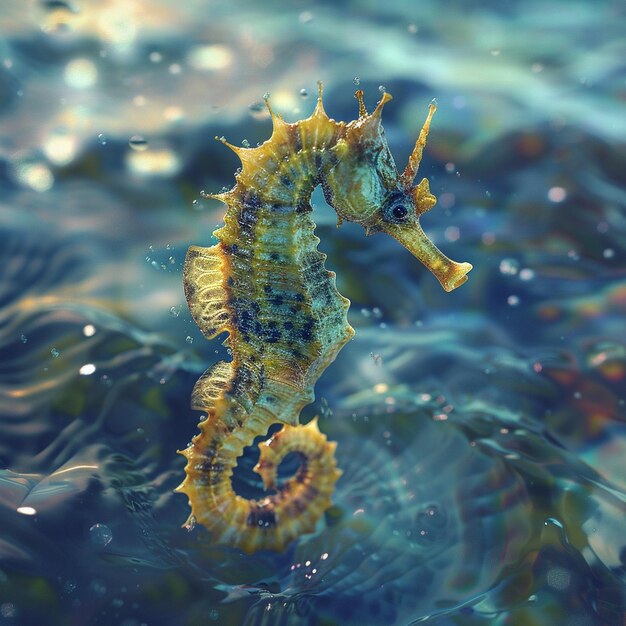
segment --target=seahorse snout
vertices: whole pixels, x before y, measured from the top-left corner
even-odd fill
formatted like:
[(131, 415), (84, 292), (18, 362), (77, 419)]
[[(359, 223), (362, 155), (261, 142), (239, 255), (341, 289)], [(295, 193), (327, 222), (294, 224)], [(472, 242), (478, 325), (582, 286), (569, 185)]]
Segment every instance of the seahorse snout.
[(385, 231), (396, 239), (431, 271), (436, 277), (446, 292), (450, 292), (466, 282), (468, 273), (473, 267), (469, 262), (456, 262), (450, 259), (438, 249), (436, 245), (427, 237), (418, 221), (416, 220), (411, 223), (399, 225), (393, 224), (386, 225)]

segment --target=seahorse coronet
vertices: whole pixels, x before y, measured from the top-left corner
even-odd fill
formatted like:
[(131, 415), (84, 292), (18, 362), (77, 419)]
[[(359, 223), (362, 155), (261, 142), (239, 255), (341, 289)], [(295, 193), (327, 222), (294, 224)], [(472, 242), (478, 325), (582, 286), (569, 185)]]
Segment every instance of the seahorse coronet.
[[(321, 82), (314, 112), (306, 119), (289, 124), (266, 103), (273, 123), (270, 139), (255, 148), (233, 146), (223, 138), (216, 138), (238, 155), (243, 165), (235, 176), (235, 186), (227, 192), (205, 195), (227, 204), (224, 225), (213, 233), (219, 242), (210, 248), (190, 246), (183, 270), (184, 291), (193, 319), (209, 340), (226, 331), (232, 361), (215, 363), (197, 382), (192, 393), (192, 407), (206, 414), (188, 447), (178, 452), (187, 459), (184, 482), (176, 489), (188, 497), (192, 512), (185, 526), (204, 525), (215, 543), (227, 544), (249, 553), (259, 550), (282, 550), (297, 537), (315, 530), (332, 501), (335, 486), (342, 473), (335, 459), (337, 444), (320, 431), (317, 417), (304, 425), (299, 424), (300, 411), (314, 399), (313, 385), (355, 333), (346, 318), (350, 302), (336, 290), (335, 274), (324, 267), (326, 255), (318, 251), (310, 199), (314, 187), (321, 185), (327, 202), (336, 210), (339, 220), (360, 223), (368, 234), (386, 231), (431, 269), (446, 291), (463, 284), (472, 265), (449, 260), (434, 245), (419, 227), (419, 216), (436, 203), (425, 178), (415, 187), (413, 181), (422, 155), (434, 109), (433, 104), (403, 174), (397, 172), (382, 129), (382, 109), (392, 96), (385, 92), (372, 113), (367, 113), (361, 90), (356, 92), (360, 116), (348, 123), (329, 118), (323, 107)], [(261, 477), (267, 496), (248, 500), (235, 492), (231, 479), (239, 458), (256, 437), (265, 436), (275, 423), (283, 427), (259, 445), (259, 461), (254, 470)], [(294, 475), (280, 482), (277, 470), (283, 460), (293, 451), (301, 462)]]

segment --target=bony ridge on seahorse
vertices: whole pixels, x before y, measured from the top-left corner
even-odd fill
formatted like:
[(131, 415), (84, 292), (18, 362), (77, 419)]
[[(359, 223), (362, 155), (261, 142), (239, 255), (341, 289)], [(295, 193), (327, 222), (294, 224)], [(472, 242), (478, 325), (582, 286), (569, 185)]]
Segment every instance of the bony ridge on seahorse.
[[(340, 472), (334, 457), (336, 445), (318, 430), (317, 419), (299, 426), (300, 409), (314, 400), (313, 384), (355, 333), (347, 320), (348, 301), (335, 288), (335, 274), (324, 267), (325, 255), (318, 251), (310, 200), (313, 189), (321, 184), (327, 203), (337, 211), (338, 219), (362, 224), (368, 235), (383, 231), (396, 239), (432, 271), (447, 292), (464, 283), (472, 265), (451, 261), (425, 236), (418, 219), (436, 203), (426, 178), (412, 186), (436, 107), (433, 103), (403, 174), (397, 172), (381, 126), (382, 108), (392, 97), (385, 92), (373, 113), (367, 114), (361, 90), (357, 91), (359, 118), (349, 123), (328, 119), (322, 104), (322, 83), (313, 115), (292, 124), (273, 112), (266, 98), (273, 125), (272, 137), (257, 148), (239, 148), (219, 139), (240, 157), (242, 164), (233, 190), (212, 196), (227, 204), (224, 226), (214, 232), (220, 243), (210, 248), (190, 247), (184, 267), (185, 294), (194, 319), (208, 339), (226, 331), (233, 360), (216, 364), (199, 379), (192, 393), (192, 407), (207, 413), (199, 425), (200, 432), (182, 453), (187, 459), (186, 478), (178, 489), (188, 496), (192, 511), (190, 518), (207, 527), (216, 543), (229, 544), (250, 553), (261, 549), (280, 550), (299, 535), (312, 531), (329, 504)], [(247, 499), (235, 493), (230, 479), (245, 446), (278, 422), (283, 428), (260, 445), (260, 460), (255, 468), (271, 494), (260, 500)], [(294, 476), (277, 485), (277, 466), (288, 453), (297, 453), (301, 463)]]

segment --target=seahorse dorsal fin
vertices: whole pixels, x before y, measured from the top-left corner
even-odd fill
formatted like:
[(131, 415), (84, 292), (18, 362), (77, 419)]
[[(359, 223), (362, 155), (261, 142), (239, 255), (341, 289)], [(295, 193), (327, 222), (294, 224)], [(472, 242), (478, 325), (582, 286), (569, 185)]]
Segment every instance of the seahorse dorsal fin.
[(388, 101), (392, 100), (392, 95), (387, 92), (384, 92), (382, 98), (378, 103), (375, 109), (369, 116), (370, 119), (379, 123), (381, 119), (384, 106)]
[(385, 104), (392, 99), (391, 93), (385, 92), (372, 113), (368, 114), (365, 110), (364, 104), (362, 102), (362, 94), (359, 99), (358, 92), (355, 95), (359, 101), (360, 108), (358, 120), (349, 124), (357, 134), (361, 140), (366, 140), (374, 138), (380, 133), (382, 111)]
[(355, 93), (355, 97), (358, 101), (359, 105), (359, 118), (366, 117), (368, 115), (367, 110), (365, 106), (363, 98), (364, 94), (363, 90), (357, 90)]
[[(287, 138), (289, 125), (280, 114), (276, 113), (271, 107), (269, 94), (265, 94), (264, 100), (272, 121), (273, 130), (271, 138), (265, 144), (274, 142), (283, 143)], [(251, 151), (255, 150), (253, 147)]]
[(221, 136), (214, 136), (215, 140), (218, 141), (223, 144), (229, 148), (239, 156), (240, 154), (245, 148), (239, 147), (234, 145), (227, 141), (225, 137)]
[(317, 99), (316, 106), (312, 115), (315, 116), (321, 116), (328, 117), (324, 109), (323, 102), (323, 84), (320, 79), (317, 84), (318, 84), (318, 95)]
[(216, 193), (217, 194), (208, 193), (204, 193), (203, 196), (205, 198), (209, 198), (217, 200), (222, 202), (228, 204), (229, 199), (232, 199), (233, 195), (229, 190), (228, 192)]

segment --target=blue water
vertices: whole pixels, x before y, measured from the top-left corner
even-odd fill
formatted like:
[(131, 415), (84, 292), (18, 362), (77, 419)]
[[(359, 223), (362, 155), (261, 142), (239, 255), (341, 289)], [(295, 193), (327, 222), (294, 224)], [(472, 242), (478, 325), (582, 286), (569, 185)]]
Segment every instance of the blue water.
[[(312, 626), (505, 625), (577, 626), (622, 625), (626, 611), (626, 185), (626, 12), (620, 1), (433, 2), (295, 2), (128, 0), (31, 1), (0, 6), (0, 260), (0, 624)], [(371, 107), (385, 89), (393, 95), (382, 120), (397, 165), (403, 167), (433, 97), (439, 105), (420, 170), (440, 202), (422, 221), (430, 237), (452, 258), (474, 264), (468, 283), (449, 295), (398, 243), (381, 235), (365, 238), (359, 226), (335, 227), (335, 214), (315, 195), (317, 231), (342, 294), (353, 300), (349, 318), (358, 333), (316, 385), (317, 401), (305, 410), (338, 445), (336, 458), (343, 471), (333, 504), (315, 533), (303, 537), (282, 554), (247, 555), (213, 543), (204, 528), (181, 529), (189, 513), (185, 497), (172, 492), (184, 476), (184, 459), (175, 453), (194, 436), (199, 415), (188, 407), (192, 385), (210, 363), (227, 357), (220, 341), (206, 342), (187, 313), (180, 269), (188, 245), (209, 245), (224, 208), (200, 194), (231, 186), (238, 161), (213, 135), (254, 145), (272, 132), (261, 101), (265, 92), (288, 121), (310, 115), (318, 78), (325, 83), (325, 109), (334, 119), (352, 120), (358, 113), (353, 91), (361, 87)], [(238, 467), (235, 487), (243, 493), (258, 493), (252, 448)]]

